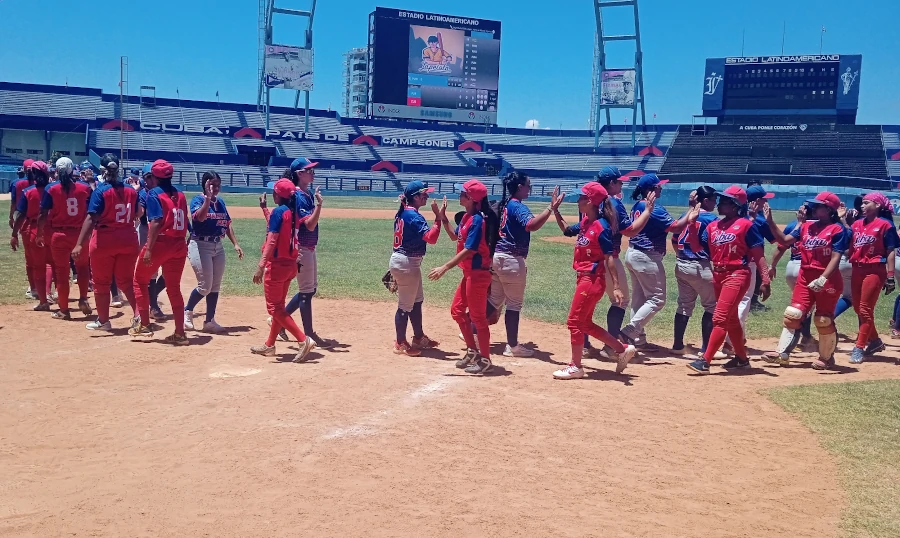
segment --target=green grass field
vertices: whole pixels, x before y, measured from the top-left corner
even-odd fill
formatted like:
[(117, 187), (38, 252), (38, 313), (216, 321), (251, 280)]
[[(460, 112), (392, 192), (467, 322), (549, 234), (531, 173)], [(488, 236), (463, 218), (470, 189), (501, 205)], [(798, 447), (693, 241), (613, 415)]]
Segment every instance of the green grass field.
[(823, 446), (837, 457), (841, 471), (842, 484), (848, 493), (849, 505), (842, 517), (843, 535), (849, 538), (894, 538), (900, 536), (900, 382), (893, 380), (789, 387), (771, 390), (768, 395), (787, 411), (796, 416), (819, 437)]

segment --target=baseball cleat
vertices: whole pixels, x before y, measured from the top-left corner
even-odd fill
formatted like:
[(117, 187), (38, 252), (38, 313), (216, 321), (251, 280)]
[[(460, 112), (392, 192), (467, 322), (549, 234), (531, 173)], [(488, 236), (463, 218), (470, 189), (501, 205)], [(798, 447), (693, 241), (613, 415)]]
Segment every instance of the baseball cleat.
[[(637, 351), (635, 347), (631, 345), (625, 347), (624, 352), (615, 357), (611, 354), (610, 357), (611, 359), (615, 358), (616, 364), (617, 362), (615, 373), (620, 374), (625, 370), (627, 366), (634, 357)], [(616, 354), (611, 350), (610, 349), (610, 353)]]
[(464, 369), (468, 367), (474, 361), (477, 356), (477, 352), (471, 349), (467, 349), (463, 357), (455, 363), (456, 368), (460, 369)]
[(320, 337), (315, 333), (313, 333), (307, 336), (311, 338), (315, 345), (315, 347), (322, 349), (331, 349), (338, 343), (334, 340)]
[(189, 339), (187, 338), (185, 334), (180, 334), (174, 333), (164, 339), (164, 343), (170, 344), (176, 346), (186, 346), (190, 345)]
[(565, 369), (558, 370), (553, 373), (553, 378), (561, 380), (580, 379), (585, 376), (585, 372), (583, 368), (570, 363)]
[(41, 303), (36, 305), (31, 309), (34, 311), (50, 311), (50, 304), (46, 302), (45, 303)]
[(252, 345), (250, 349), (251, 353), (263, 356), (270, 357), (274, 357), (276, 354), (276, 346), (266, 346), (264, 343), (263, 345), (253, 346)]
[(816, 370), (829, 370), (835, 366), (835, 360), (832, 355), (828, 360), (824, 360), (820, 357), (815, 360), (812, 364), (812, 368)]
[(439, 342), (431, 339), (426, 335), (423, 334), (421, 337), (414, 337), (411, 344), (412, 347), (422, 350), (426, 349), (430, 349), (438, 347)]
[(749, 359), (743, 359), (736, 357), (734, 357), (724, 364), (722, 367), (727, 370), (733, 370), (750, 368), (750, 363)]
[(99, 322), (99, 320), (96, 320), (87, 324), (86, 325), (86, 329), (96, 331), (105, 331), (107, 332), (112, 330), (111, 323), (108, 321), (104, 323)]
[(302, 344), (301, 342), (300, 351), (296, 355), (292, 361), (292, 362), (297, 363), (302, 363), (308, 361), (308, 355), (316, 346), (315, 342), (308, 335)]
[(124, 302), (122, 300), (120, 296), (114, 296), (111, 301), (110, 306), (114, 308), (121, 308), (124, 306)]
[(635, 345), (638, 343), (640, 335), (635, 331), (638, 331), (629, 325), (627, 325), (621, 329), (619, 335), (620, 340), (627, 345)]
[(69, 312), (67, 311), (56, 311), (51, 314), (51, 318), (61, 320), (65, 320), (69, 321), (71, 320), (71, 316)]
[(78, 307), (83, 314), (87, 316), (92, 314), (92, 309), (87, 299), (83, 299), (78, 301)]
[(412, 347), (409, 343), (405, 342), (395, 342), (393, 350), (393, 353), (398, 355), (415, 356), (419, 356), (422, 352), (417, 348)]
[(286, 330), (283, 326), (279, 331), (278, 335), (281, 340), (287, 342), (291, 341), (291, 339)]
[(223, 327), (218, 324), (215, 320), (206, 321), (203, 325), (202, 332), (206, 333), (215, 334), (221, 334), (225, 332)]
[(879, 337), (877, 339), (870, 341), (864, 352), (864, 356), (872, 356), (878, 353), (885, 351), (886, 347), (883, 341)]
[(849, 361), (852, 364), (860, 364), (864, 362), (864, 358), (865, 350), (858, 347), (854, 347), (851, 351)]
[(471, 374), (485, 374), (491, 371), (493, 367), (491, 360), (482, 356), (478, 355), (474, 361), (467, 367), (465, 368), (465, 372)]
[(138, 325), (138, 326), (130, 328), (128, 332), (129, 336), (136, 337), (152, 337), (154, 334), (152, 330), (147, 326), (142, 325)]
[(193, 311), (185, 310), (184, 313), (184, 326), (186, 330), (195, 330), (193, 322)]
[(38, 299), (38, 295), (31, 289), (30, 288), (25, 290), (25, 297), (29, 299), (36, 300)]
[(706, 361), (702, 359), (698, 359), (688, 364), (687, 367), (695, 373), (702, 374), (709, 374), (710, 370), (709, 365)]
[(515, 347), (511, 347), (507, 344), (503, 353), (503, 356), (510, 357), (532, 357), (534, 353), (533, 349), (528, 348), (521, 344), (516, 345)]
[(671, 354), (678, 356), (683, 356), (687, 354), (688, 350), (686, 346), (682, 346), (684, 347), (678, 348), (673, 347), (669, 351)]
[(154, 307), (151, 306), (149, 312), (151, 317), (156, 321), (163, 321), (167, 319), (166, 315), (158, 306)]

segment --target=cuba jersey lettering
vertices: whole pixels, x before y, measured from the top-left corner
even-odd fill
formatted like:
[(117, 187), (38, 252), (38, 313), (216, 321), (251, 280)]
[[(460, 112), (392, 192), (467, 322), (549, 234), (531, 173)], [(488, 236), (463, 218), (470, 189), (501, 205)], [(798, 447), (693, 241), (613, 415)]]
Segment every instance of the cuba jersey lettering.
[[(790, 261), (797, 261), (801, 260), (801, 256), (799, 247), (796, 241), (790, 246)], [(794, 230), (800, 224), (795, 220), (788, 224), (785, 228), (783, 233), (787, 236), (790, 236)]]
[(435, 244), (440, 230), (437, 222), (433, 228), (428, 225), (425, 217), (412, 207), (406, 207), (399, 216), (395, 217), (394, 225), (393, 251), (411, 258), (419, 258), (425, 256), (427, 244)]
[(297, 230), (300, 228), (295, 220), (294, 214), (288, 206), (280, 205), (272, 211), (269, 220), (268, 232), (278, 234), (274, 251), (272, 257), (272, 261), (296, 261), (298, 257), (298, 247)]
[(472, 215), (465, 213), (456, 231), (458, 237), (457, 244), (457, 253), (466, 250), (474, 251), (474, 255), (461, 262), (460, 266), (465, 273), (471, 270), (482, 270), (490, 268), (490, 252), (486, 237), (486, 229), (483, 216), (479, 213)]
[(897, 232), (892, 222), (879, 216), (867, 224), (864, 219), (855, 220), (851, 228), (852, 236), (849, 247), (850, 254), (849, 259), (850, 263), (869, 264), (886, 264), (888, 253), (897, 248), (900, 243)]
[[(210, 202), (206, 219), (203, 221), (192, 220), (193, 235), (197, 237), (222, 237), (226, 236), (231, 222), (231, 218), (225, 205), (224, 201), (217, 197), (215, 200)], [(190, 204), (190, 212), (192, 216), (202, 207), (205, 199), (204, 195), (197, 195), (192, 200)]]
[(530, 210), (519, 200), (514, 198), (509, 200), (502, 213), (496, 252), (504, 253), (513, 256), (528, 257), (531, 233), (527, 231), (526, 226), (534, 217)]
[(88, 214), (92, 214), (98, 228), (134, 228), (134, 220), (138, 205), (138, 193), (132, 188), (124, 186), (120, 182), (115, 188), (109, 183), (103, 182), (92, 193), (88, 206)]
[(176, 189), (170, 194), (160, 187), (157, 187), (148, 192), (146, 203), (146, 210), (148, 221), (160, 220), (159, 235), (164, 237), (179, 238), (183, 239), (187, 232), (187, 206), (186, 199), (183, 193)]
[(47, 209), (50, 226), (57, 229), (66, 228), (80, 228), (86, 218), (88, 201), (91, 195), (90, 187), (80, 183), (73, 183), (68, 194), (58, 182), (52, 184), (46, 189), (41, 204), (41, 209)]
[(791, 236), (795, 238), (801, 254), (801, 267), (824, 270), (830, 261), (832, 252), (844, 253), (847, 249), (848, 243), (848, 234), (845, 228), (840, 224), (821, 224), (817, 221), (807, 221), (792, 231)]
[[(314, 198), (310, 192), (297, 189), (296, 194), (296, 215), (299, 222), (302, 222), (313, 214), (316, 205)], [(317, 246), (319, 229), (317, 224), (313, 230), (308, 230), (305, 225), (299, 227), (298, 237), (300, 247), (306, 249), (313, 250)]]
[[(639, 250), (656, 252), (664, 255), (666, 251), (666, 238), (669, 226), (673, 224), (674, 220), (665, 208), (658, 204), (655, 204), (650, 218), (648, 222), (641, 232), (634, 237), (630, 239), (630, 245)], [(636, 220), (645, 211), (646, 203), (642, 200), (633, 205), (632, 212), (632, 221)]]
[[(605, 275), (605, 268), (602, 262), (607, 255), (611, 256), (614, 252), (613, 236), (610, 230), (610, 224), (602, 218), (590, 222), (586, 216), (581, 221), (577, 227), (577, 234), (574, 252), (573, 269), (578, 272), (587, 272)], [(575, 231), (575, 227), (570, 227), (570, 230)]]
[(701, 237), (701, 241), (706, 244), (710, 259), (715, 267), (733, 268), (746, 265), (748, 261), (748, 255), (751, 249), (762, 246), (764, 242), (762, 237), (748, 218), (736, 217), (725, 220), (716, 220), (709, 224)]
[(621, 200), (615, 196), (611, 196), (609, 199), (615, 211), (618, 221), (618, 225), (617, 232), (612, 236), (613, 248), (613, 256), (618, 257), (620, 253), (622, 240), (623, 236), (621, 232), (626, 229), (631, 227), (632, 221), (627, 209)]
[(705, 259), (709, 259), (709, 254), (701, 241), (701, 236), (706, 230), (709, 224), (717, 220), (716, 216), (710, 212), (701, 210), (696, 221), (686, 227), (679, 235), (677, 239), (677, 257), (681, 259), (692, 260)]

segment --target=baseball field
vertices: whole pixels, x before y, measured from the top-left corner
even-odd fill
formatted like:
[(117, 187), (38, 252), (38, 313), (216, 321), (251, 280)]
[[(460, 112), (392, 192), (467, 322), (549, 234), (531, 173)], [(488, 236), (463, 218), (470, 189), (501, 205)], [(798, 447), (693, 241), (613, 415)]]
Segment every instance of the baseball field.
[[(587, 379), (555, 382), (550, 373), (569, 361), (568, 336), (564, 323), (573, 291), (572, 248), (551, 221), (533, 236), (520, 340), (537, 348), (534, 358), (502, 358), (503, 326), (494, 326), (495, 374), (475, 379), (452, 367), (462, 350), (448, 308), (460, 271), (426, 284), (425, 328), (441, 347), (417, 359), (392, 355), (394, 301), (379, 281), (387, 268), (396, 202), (378, 198), (327, 197), (320, 226), (319, 297), (314, 303), (317, 332), (342, 343), (333, 351), (315, 351), (307, 364), (289, 362), (290, 347), (280, 342), (277, 360), (248, 353), (268, 333), (262, 289), (251, 281), (266, 228), (254, 196), (226, 195), (236, 232), (247, 257), (241, 262), (230, 248), (218, 316), (228, 335), (191, 334), (192, 346), (172, 349), (155, 340), (132, 342), (127, 335), (129, 307), (116, 311), (111, 335), (86, 332), (80, 313), (69, 323), (29, 310), (21, 252), (0, 247), (0, 331), (3, 341), (0, 379), (0, 536), (469, 536), (900, 537), (900, 395), (900, 347), (888, 339), (888, 351), (858, 366), (846, 361), (858, 322), (851, 311), (840, 318), (837, 369), (820, 373), (809, 368), (814, 354), (798, 353), (793, 367), (771, 367), (757, 358), (774, 345), (790, 295), (780, 266), (766, 312), (753, 312), (747, 327), (754, 367), (738, 375), (716, 368), (709, 377), (688, 377), (684, 359), (660, 352), (642, 356), (620, 376), (606, 363), (586, 359)], [(676, 289), (672, 256), (667, 256), (669, 305), (648, 327), (648, 340), (666, 348), (671, 345)], [(425, 257), (424, 271), (450, 258), (456, 247), (444, 235)], [(878, 330), (885, 336), (895, 296), (878, 302)], [(700, 305), (688, 331), (689, 341), (699, 344)], [(196, 280), (188, 266), (181, 286), (186, 295)], [(160, 339), (172, 332), (170, 319), (157, 332)], [(596, 313), (602, 326), (607, 305), (604, 300)], [(1, 202), (0, 217), (7, 219), (8, 202)], [(789, 213), (778, 213), (779, 223), (791, 221)]]

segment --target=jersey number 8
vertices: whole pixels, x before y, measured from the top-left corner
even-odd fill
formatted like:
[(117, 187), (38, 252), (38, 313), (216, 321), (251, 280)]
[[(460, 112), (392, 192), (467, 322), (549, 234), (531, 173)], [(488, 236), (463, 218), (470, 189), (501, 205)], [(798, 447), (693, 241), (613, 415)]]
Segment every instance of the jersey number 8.
[(402, 245), (403, 239), (403, 231), (404, 221), (399, 218), (395, 220), (393, 248), (398, 248)]
[(78, 212), (78, 200), (75, 198), (66, 198), (66, 209), (67, 215), (73, 217), (77, 216)]

